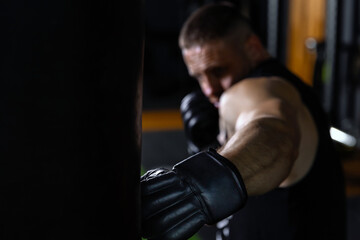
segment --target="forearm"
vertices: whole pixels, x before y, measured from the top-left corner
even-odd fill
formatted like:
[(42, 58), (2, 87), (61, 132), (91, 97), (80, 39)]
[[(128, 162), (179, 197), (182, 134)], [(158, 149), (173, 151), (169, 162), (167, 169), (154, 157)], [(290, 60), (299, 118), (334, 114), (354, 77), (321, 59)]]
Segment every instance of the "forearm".
[(233, 162), (238, 169), (242, 176), (249, 195), (257, 195), (265, 193), (279, 186), (282, 181), (289, 175), (293, 164), (298, 154), (299, 141), (300, 136), (297, 130), (297, 126), (293, 126), (288, 122), (277, 118), (267, 117), (257, 119), (250, 122), (244, 126), (238, 129), (225, 145), (218, 151), (221, 155)]

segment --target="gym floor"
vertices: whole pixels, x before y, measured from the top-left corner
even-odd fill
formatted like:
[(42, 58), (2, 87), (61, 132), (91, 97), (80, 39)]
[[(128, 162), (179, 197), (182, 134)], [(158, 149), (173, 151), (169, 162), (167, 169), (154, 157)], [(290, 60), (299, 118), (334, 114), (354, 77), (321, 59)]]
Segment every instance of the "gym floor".
[[(181, 117), (178, 108), (181, 98), (172, 97), (172, 100), (165, 99), (156, 101), (152, 101), (144, 96), (143, 124), (142, 147), (142, 166), (143, 170), (159, 167), (170, 167), (177, 162), (182, 160), (188, 156), (186, 149), (186, 142), (182, 127)], [(360, 151), (345, 154), (342, 160), (346, 178), (346, 188), (348, 199), (348, 240), (356, 240), (360, 239), (360, 157)]]

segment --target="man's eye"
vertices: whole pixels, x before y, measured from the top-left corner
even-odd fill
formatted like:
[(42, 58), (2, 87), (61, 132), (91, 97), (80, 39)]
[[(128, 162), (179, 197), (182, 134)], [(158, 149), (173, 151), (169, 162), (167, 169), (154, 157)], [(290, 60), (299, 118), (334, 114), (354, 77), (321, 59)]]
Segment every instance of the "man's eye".
[(223, 68), (215, 68), (212, 70), (212, 74), (216, 77), (220, 77), (224, 75), (225, 73), (225, 69)]

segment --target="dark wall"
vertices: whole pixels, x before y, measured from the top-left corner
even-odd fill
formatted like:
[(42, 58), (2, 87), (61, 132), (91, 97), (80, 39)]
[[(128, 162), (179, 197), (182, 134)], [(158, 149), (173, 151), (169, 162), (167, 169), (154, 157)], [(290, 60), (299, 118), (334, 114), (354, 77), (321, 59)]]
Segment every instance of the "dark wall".
[(144, 67), (144, 109), (163, 108), (174, 108), (178, 107), (181, 98), (194, 86), (196, 82), (188, 76), (187, 70), (182, 58), (181, 52), (178, 46), (178, 37), (180, 29), (188, 14), (190, 5), (189, 1), (179, 0), (152, 0), (145, 3), (145, 29), (146, 37), (145, 44)]
[(46, 1), (35, 0), (31, 1), (9, 0), (0, 2), (1, 34), (0, 51), (0, 208), (0, 239), (139, 239), (138, 214), (141, 134), (140, 130), (143, 39), (143, 1), (135, 0), (125, 2), (109, 0), (101, 1), (64, 1), (60, 0)]

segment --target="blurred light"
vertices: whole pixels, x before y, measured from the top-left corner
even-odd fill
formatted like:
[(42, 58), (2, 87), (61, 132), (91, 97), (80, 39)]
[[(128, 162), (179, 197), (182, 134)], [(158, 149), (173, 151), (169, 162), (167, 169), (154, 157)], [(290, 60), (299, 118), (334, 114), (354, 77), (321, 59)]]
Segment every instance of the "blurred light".
[(330, 134), (332, 139), (345, 145), (349, 147), (355, 147), (357, 143), (357, 142), (356, 138), (340, 130), (333, 127), (331, 127), (330, 130)]

